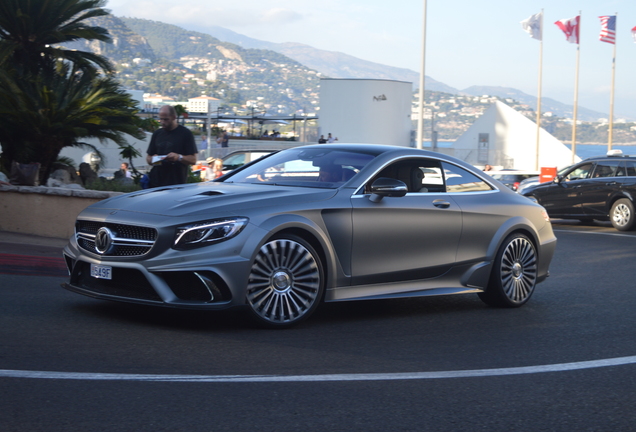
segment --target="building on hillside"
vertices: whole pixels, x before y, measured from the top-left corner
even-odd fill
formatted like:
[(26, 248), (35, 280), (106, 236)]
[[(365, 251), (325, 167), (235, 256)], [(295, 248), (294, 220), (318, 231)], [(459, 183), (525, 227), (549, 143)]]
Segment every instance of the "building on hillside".
[(189, 113), (216, 113), (219, 107), (221, 101), (216, 98), (203, 95), (199, 97), (189, 99), (187, 104), (186, 109)]
[(177, 105), (174, 99), (170, 97), (163, 96), (158, 94), (143, 94), (143, 109), (148, 112), (153, 111), (158, 111), (161, 106), (166, 105)]
[(411, 122), (410, 118), (412, 94), (412, 83), (400, 81), (375, 79), (340, 79), (320, 78), (320, 134), (327, 136), (330, 132), (339, 142), (356, 143), (387, 144), (403, 146), (411, 146)]
[(536, 123), (502, 102), (496, 101), (475, 122), (466, 132), (455, 141), (452, 148), (440, 148), (436, 150), (456, 157), (476, 166), (483, 166), (488, 164), (506, 169), (533, 170), (543, 167), (553, 167), (562, 168), (581, 160), (578, 156), (573, 156), (571, 150), (542, 127), (539, 134), (539, 150), (538, 167), (536, 166), (537, 156), (536, 136), (537, 130)]

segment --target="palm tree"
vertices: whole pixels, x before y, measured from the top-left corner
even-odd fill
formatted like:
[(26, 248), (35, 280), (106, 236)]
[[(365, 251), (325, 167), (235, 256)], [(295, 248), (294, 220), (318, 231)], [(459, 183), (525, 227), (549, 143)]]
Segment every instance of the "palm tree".
[(180, 122), (181, 117), (186, 118), (187, 116), (187, 112), (184, 106), (180, 104), (178, 104), (174, 106), (177, 116), (177, 121), (182, 124), (184, 123), (182, 122)]
[(126, 147), (125, 134), (140, 138), (144, 136), (138, 126), (136, 102), (111, 78), (113, 67), (106, 58), (89, 52), (65, 49), (62, 44), (80, 40), (111, 41), (107, 29), (87, 24), (88, 19), (108, 15), (104, 0), (0, 0), (0, 143), (2, 147), (1, 165), (7, 170), (12, 162), (40, 162), (40, 184), (45, 183), (53, 164), (64, 147), (79, 146), (97, 149), (81, 140), (91, 137), (112, 140), (122, 147)]
[(110, 76), (97, 77), (92, 73), (80, 70), (79, 66), (72, 66), (67, 63), (59, 63), (56, 68), (44, 68), (38, 76), (30, 80), (16, 80), (7, 74), (0, 74), (0, 142), (2, 146), (3, 167), (8, 168), (11, 161), (25, 162), (41, 162), (40, 183), (45, 184), (52, 166), (62, 149), (69, 146), (92, 147), (81, 140), (90, 137), (96, 137), (102, 140), (110, 139), (122, 147), (126, 146), (125, 133), (142, 140), (144, 134), (137, 124), (137, 102)]
[(70, 50), (63, 48), (62, 44), (83, 39), (88, 40), (111, 41), (108, 31), (101, 27), (91, 26), (85, 23), (86, 19), (107, 15), (108, 11), (102, 8), (106, 2), (102, 0), (1, 0), (0, 5), (0, 66), (6, 70), (15, 70), (21, 75), (37, 75), (42, 67), (46, 67), (60, 60), (71, 62), (86, 71), (96, 71), (100, 69), (108, 73), (114, 70), (107, 58), (86, 51)]

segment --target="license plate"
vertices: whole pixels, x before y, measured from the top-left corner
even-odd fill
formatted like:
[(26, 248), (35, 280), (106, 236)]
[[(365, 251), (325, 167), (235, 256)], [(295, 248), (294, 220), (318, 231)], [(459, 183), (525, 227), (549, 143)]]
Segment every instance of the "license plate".
[(90, 275), (95, 278), (105, 279), (112, 280), (112, 267), (110, 266), (91, 264), (90, 269)]

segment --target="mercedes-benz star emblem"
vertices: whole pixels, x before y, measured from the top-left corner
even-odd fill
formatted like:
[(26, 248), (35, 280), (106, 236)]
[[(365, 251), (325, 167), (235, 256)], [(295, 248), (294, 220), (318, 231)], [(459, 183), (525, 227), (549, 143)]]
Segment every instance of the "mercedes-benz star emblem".
[(113, 240), (113, 233), (109, 229), (105, 227), (101, 227), (97, 232), (95, 239), (95, 247), (96, 251), (100, 254), (104, 254), (108, 252), (112, 246)]

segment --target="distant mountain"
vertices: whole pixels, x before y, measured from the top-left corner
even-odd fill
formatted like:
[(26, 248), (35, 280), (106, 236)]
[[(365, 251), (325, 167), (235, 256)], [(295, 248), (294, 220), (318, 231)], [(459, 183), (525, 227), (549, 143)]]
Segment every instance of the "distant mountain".
[(92, 18), (90, 22), (93, 25), (100, 26), (108, 29), (112, 39), (112, 43), (105, 43), (97, 40), (93, 41), (82, 39), (78, 41), (63, 44), (70, 49), (87, 50), (106, 57), (110, 59), (131, 58), (139, 57), (154, 60), (156, 57), (153, 49), (145, 38), (133, 31), (120, 19), (112, 15), (107, 15), (102, 17)]
[[(399, 68), (363, 60), (344, 53), (317, 49), (307, 45), (296, 43), (275, 43), (254, 39), (219, 26), (212, 26), (187, 29), (165, 23), (135, 18), (109, 16), (94, 19), (94, 24), (108, 28), (113, 38), (113, 44), (105, 44), (98, 41), (67, 44), (68, 48), (87, 49), (115, 60), (138, 57), (154, 60), (160, 57), (175, 61), (186, 56), (195, 56), (208, 58), (237, 60), (251, 66), (265, 60), (271, 63), (301, 65), (332, 78), (355, 78), (382, 79), (412, 82), (415, 89), (419, 83), (419, 73), (405, 68)], [(488, 95), (512, 99), (536, 109), (537, 98), (514, 88), (491, 86), (473, 86), (459, 90), (426, 76), (425, 90), (459, 95), (464, 94), (476, 96)], [(572, 117), (572, 106), (544, 97), (542, 101), (542, 112), (551, 112), (560, 117)], [(608, 114), (595, 111), (579, 106), (577, 115), (580, 121), (596, 121), (600, 118), (607, 118)], [(308, 83), (305, 78), (295, 79), (293, 86), (299, 94), (305, 89), (314, 86), (318, 82)], [(269, 82), (276, 77), (263, 78), (251, 72), (240, 76), (251, 81)], [(249, 97), (265, 95), (246, 92)]]
[[(278, 52), (312, 69), (319, 71), (324, 75), (333, 78), (361, 78), (382, 79), (412, 82), (415, 89), (419, 84), (419, 73), (405, 68), (398, 68), (360, 59), (344, 53), (317, 49), (308, 45), (297, 43), (275, 43), (258, 40), (240, 34), (219, 26), (200, 27), (198, 31), (204, 32), (224, 41), (230, 42), (245, 48), (264, 49)], [(426, 76), (425, 83), (426, 90), (437, 91), (453, 94), (461, 93), (457, 89)]]
[[(510, 98), (530, 106), (536, 111), (537, 107), (537, 97), (529, 95), (519, 90), (513, 88), (492, 86), (471, 86), (461, 91), (464, 93), (475, 96), (489, 95), (504, 98)], [(573, 106), (562, 103), (550, 98), (542, 97), (541, 106), (541, 113), (552, 112), (557, 116), (565, 118), (572, 118), (573, 114)], [(577, 112), (577, 120), (584, 121), (597, 121), (601, 118), (607, 118), (609, 114), (595, 111), (579, 106)]]
[[(415, 88), (419, 83), (419, 73), (408, 69), (397, 68), (367, 61), (345, 54), (317, 49), (306, 45), (294, 43), (274, 43), (254, 39), (219, 26), (201, 27), (200, 31), (210, 34), (221, 40), (231, 42), (244, 47), (267, 49), (279, 52), (307, 66), (333, 78), (366, 78), (389, 79), (413, 82)], [(464, 90), (459, 90), (426, 76), (425, 86), (426, 90), (437, 91), (453, 94), (468, 94), (476, 96), (488, 95), (514, 99), (530, 106), (536, 110), (537, 98), (512, 88), (489, 86), (472, 86)], [(550, 98), (542, 97), (542, 112), (551, 112), (560, 117), (572, 117), (573, 106), (559, 102)], [(577, 113), (577, 119), (584, 121), (596, 121), (600, 118), (607, 118), (609, 114), (595, 111), (579, 106)]]

